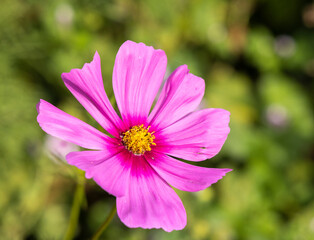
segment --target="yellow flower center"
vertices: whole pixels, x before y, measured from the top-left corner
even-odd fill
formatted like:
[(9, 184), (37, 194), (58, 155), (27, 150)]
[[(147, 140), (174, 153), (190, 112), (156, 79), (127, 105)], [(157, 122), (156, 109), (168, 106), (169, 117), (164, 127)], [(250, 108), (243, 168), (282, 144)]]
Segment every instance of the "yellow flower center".
[(151, 145), (157, 145), (154, 143), (155, 135), (154, 137), (154, 132), (150, 132), (148, 131), (150, 127), (149, 125), (146, 129), (143, 125), (144, 124), (137, 126), (133, 126), (132, 128), (125, 132), (121, 135), (124, 146), (135, 155), (141, 155), (145, 153), (147, 151), (151, 151)]

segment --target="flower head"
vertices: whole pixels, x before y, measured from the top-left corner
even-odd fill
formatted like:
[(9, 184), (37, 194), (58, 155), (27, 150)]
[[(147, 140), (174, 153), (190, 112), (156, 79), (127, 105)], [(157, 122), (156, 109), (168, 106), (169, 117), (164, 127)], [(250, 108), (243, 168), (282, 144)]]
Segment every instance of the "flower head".
[(226, 139), (229, 132), (229, 112), (222, 109), (207, 109), (195, 111), (203, 96), (205, 87), (204, 80), (190, 73), (186, 65), (179, 66), (168, 78), (152, 111), (150, 111), (154, 100), (161, 85), (166, 70), (167, 60), (165, 53), (161, 50), (157, 50), (144, 44), (127, 41), (120, 48), (117, 54), (113, 72), (113, 88), (121, 118), (117, 114), (109, 101), (104, 89), (101, 71), (100, 58), (97, 51), (92, 62), (84, 65), (82, 69), (74, 69), (67, 73), (63, 73), (61, 77), (69, 90), (102, 127), (113, 136), (110, 137), (78, 119), (64, 112), (42, 99), (37, 106), (39, 124), (44, 131), (51, 135), (73, 143), (90, 150), (69, 153), (66, 157), (67, 162), (85, 171), (87, 178), (93, 178), (96, 183), (106, 191), (116, 197), (118, 215), (123, 223), (130, 227), (155, 228), (162, 228), (166, 231), (178, 230), (184, 228), (186, 224), (186, 212), (180, 199), (171, 186), (184, 191), (201, 191), (220, 179), (232, 169), (204, 168), (185, 163), (174, 158), (180, 158), (192, 161), (201, 161), (212, 157), (219, 152)]

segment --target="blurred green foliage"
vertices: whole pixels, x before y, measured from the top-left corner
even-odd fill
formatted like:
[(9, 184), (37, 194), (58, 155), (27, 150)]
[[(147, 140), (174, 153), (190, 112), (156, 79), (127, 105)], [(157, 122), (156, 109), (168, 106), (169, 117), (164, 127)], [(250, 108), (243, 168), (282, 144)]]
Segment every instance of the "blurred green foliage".
[[(111, 1), (93, 0), (71, 1), (1, 0), (0, 17), (0, 193), (0, 239), (61, 239), (66, 231), (77, 178), (76, 170), (60, 161), (58, 165), (47, 156), (46, 136), (36, 122), (36, 104), (40, 98), (46, 99), (71, 114), (89, 123), (96, 124), (65, 88), (60, 77), (61, 73), (80, 67), (91, 60), (96, 49), (100, 53), (105, 87), (110, 98), (114, 101), (111, 83), (111, 76), (115, 55), (120, 45), (128, 39), (163, 49), (167, 52), (169, 73), (182, 64), (188, 64), (190, 71), (206, 80), (206, 93), (202, 106), (228, 109), (231, 113), (231, 134), (219, 155), (198, 165), (213, 167), (226, 167), (235, 169), (221, 181), (210, 188), (198, 193), (178, 192), (187, 210), (188, 224), (184, 230), (170, 233), (158, 230), (128, 229), (116, 218), (103, 235), (104, 239), (211, 239), (215, 240), (240, 239), (260, 240), (273, 239), (314, 239), (314, 143), (314, 123), (313, 119), (314, 91), (314, 4), (305, 0), (278, 1), (262, 0), (177, 0), (171, 1), (165, 0)], [(80, 216), (76, 239), (86, 239), (96, 230), (110, 210), (114, 200), (89, 179), (86, 183), (86, 198)]]

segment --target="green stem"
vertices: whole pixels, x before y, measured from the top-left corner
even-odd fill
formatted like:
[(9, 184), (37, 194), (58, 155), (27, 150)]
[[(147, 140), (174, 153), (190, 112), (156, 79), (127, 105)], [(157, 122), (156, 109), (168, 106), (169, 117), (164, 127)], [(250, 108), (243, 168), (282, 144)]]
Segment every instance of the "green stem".
[(92, 237), (91, 240), (98, 240), (98, 239), (101, 235), (103, 232), (107, 227), (115, 215), (116, 213), (116, 204), (114, 204), (109, 214), (106, 219), (103, 223), (95, 233)]
[(64, 240), (71, 240), (73, 239), (77, 228), (79, 217), (80, 210), (82, 206), (84, 200), (85, 188), (85, 184), (84, 186), (85, 180), (84, 176), (80, 173), (79, 172), (78, 180), (76, 188), (72, 206), (70, 216), (70, 218), (67, 230), (65, 235)]

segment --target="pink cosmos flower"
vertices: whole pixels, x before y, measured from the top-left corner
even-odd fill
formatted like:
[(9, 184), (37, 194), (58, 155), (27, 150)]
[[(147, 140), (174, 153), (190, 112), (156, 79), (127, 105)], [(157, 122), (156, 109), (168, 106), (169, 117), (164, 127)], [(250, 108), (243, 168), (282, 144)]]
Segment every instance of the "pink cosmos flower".
[(61, 75), (66, 86), (76, 98), (94, 118), (111, 136), (110, 137), (78, 119), (62, 111), (44, 100), (40, 100), (37, 106), (38, 114), (37, 120), (44, 131), (51, 135), (73, 143), (90, 150), (70, 153), (66, 156), (67, 162), (85, 171), (87, 178), (92, 178), (103, 189), (116, 197), (118, 215), (122, 222), (129, 227), (156, 228), (162, 228), (166, 231), (179, 230), (184, 228), (187, 220), (184, 207), (180, 199), (171, 186), (184, 191), (201, 191), (220, 179), (232, 169), (206, 168), (190, 165), (175, 158), (180, 158), (192, 161), (201, 161), (212, 157), (219, 152), (226, 139), (229, 132), (229, 112), (222, 109), (205, 109), (194, 112), (203, 97), (205, 87), (204, 80), (190, 73), (186, 65), (179, 66), (168, 78), (155, 105), (151, 111), (154, 100), (162, 82), (166, 70), (167, 60), (164, 51), (155, 49), (144, 44), (127, 41), (120, 47), (116, 57), (113, 73), (113, 88), (117, 104), (121, 114), (121, 119), (109, 101), (104, 89), (101, 71), (100, 57), (96, 51), (93, 61), (84, 65), (82, 69), (75, 69)]

